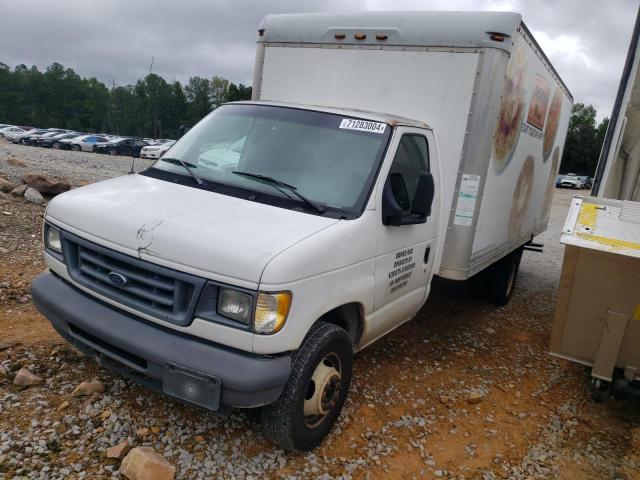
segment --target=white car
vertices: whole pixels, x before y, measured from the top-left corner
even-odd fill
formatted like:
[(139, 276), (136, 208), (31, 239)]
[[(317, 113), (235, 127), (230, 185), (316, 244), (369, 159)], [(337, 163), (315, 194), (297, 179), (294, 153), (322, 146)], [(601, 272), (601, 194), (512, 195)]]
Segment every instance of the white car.
[(94, 135), (85, 135), (69, 139), (60, 140), (58, 148), (68, 150), (88, 152), (92, 152), (94, 148), (95, 144), (109, 141), (106, 137), (102, 136)]
[(560, 188), (566, 188), (579, 189), (583, 188), (583, 183), (581, 179), (575, 174), (570, 173), (561, 177), (558, 183)]
[(168, 150), (175, 142), (173, 139), (164, 143), (157, 145), (152, 145), (141, 148), (140, 156), (141, 158), (152, 159), (158, 159), (164, 155)]
[(17, 135), (25, 132), (25, 130), (21, 128), (13, 126), (11, 126), (0, 129), (0, 136), (1, 136), (7, 139), (11, 136), (13, 135)]

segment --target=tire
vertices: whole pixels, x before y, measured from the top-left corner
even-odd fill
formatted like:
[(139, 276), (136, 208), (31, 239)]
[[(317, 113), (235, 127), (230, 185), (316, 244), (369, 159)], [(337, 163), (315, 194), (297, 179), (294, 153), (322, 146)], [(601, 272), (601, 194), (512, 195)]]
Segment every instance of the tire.
[(25, 145), (26, 145), (26, 143), (25, 139), (20, 139), (19, 142), (20, 144)]
[(60, 149), (60, 145), (56, 143), (55, 143), (50, 147), (53, 149)]
[(604, 403), (609, 398), (611, 391), (611, 384), (608, 382), (596, 379), (593, 378), (591, 388), (591, 397), (594, 403)]
[(487, 299), (496, 306), (503, 306), (508, 303), (513, 293), (517, 279), (520, 262), (522, 257), (523, 249), (519, 248), (503, 258), (491, 266), (487, 270), (486, 284), (487, 290)]
[(75, 144), (71, 146), (71, 150), (74, 151), (80, 151), (81, 147), (79, 145), (75, 145)]
[(629, 386), (629, 381), (623, 378), (617, 378), (613, 383), (612, 387), (612, 391), (613, 395), (616, 400), (621, 401), (625, 399), (626, 394), (626, 390)]
[[(287, 451), (296, 452), (308, 451), (318, 446), (328, 434), (340, 414), (348, 393), (352, 373), (353, 357), (352, 341), (345, 330), (335, 325), (322, 322), (314, 324), (300, 347), (292, 356), (292, 369), (288, 380), (279, 399), (272, 404), (262, 408), (262, 424), (265, 436), (277, 446)], [(315, 391), (316, 384), (313, 378), (321, 379), (326, 387), (322, 389), (323, 395)], [(322, 407), (326, 410), (319, 415), (305, 415), (305, 410), (318, 412)]]
[(113, 156), (117, 155), (117, 151), (114, 149), (110, 149), (109, 152), (109, 154)]

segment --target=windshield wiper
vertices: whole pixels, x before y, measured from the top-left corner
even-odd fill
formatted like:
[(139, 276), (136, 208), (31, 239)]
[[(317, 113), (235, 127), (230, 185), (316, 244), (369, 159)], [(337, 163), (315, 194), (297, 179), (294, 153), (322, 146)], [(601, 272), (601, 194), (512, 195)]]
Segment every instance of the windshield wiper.
[(203, 185), (204, 183), (190, 168), (197, 168), (197, 165), (182, 160), (177, 158), (167, 158), (161, 157), (160, 160), (169, 163), (177, 165), (184, 167), (197, 183), (199, 185)]
[(321, 207), (311, 200), (297, 191), (297, 187), (286, 183), (269, 176), (266, 176), (261, 174), (238, 171), (232, 171), (233, 174), (244, 176), (260, 180), (268, 183), (275, 187), (281, 191), (278, 187), (284, 187), (317, 212), (323, 214), (326, 210), (322, 207)]

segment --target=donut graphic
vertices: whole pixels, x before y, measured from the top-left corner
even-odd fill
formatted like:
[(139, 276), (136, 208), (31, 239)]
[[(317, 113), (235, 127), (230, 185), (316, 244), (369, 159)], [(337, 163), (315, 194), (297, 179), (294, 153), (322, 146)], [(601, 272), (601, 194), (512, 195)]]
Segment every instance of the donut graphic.
[(552, 98), (547, 119), (546, 120), (544, 131), (543, 146), (543, 161), (546, 162), (550, 155), (555, 141), (560, 119), (562, 107), (562, 90), (557, 86)]
[(501, 173), (509, 163), (517, 145), (525, 112), (525, 95), (528, 86), (527, 69), (527, 58), (524, 49), (518, 47), (514, 52), (507, 66), (505, 85), (500, 104), (498, 119), (496, 125), (493, 142), (493, 165), (497, 173)]
[(556, 180), (556, 173), (558, 170), (558, 166), (560, 158), (560, 149), (557, 145), (553, 151), (552, 158), (551, 169), (547, 183), (545, 192), (544, 201), (541, 218), (541, 221), (547, 218), (549, 214)]
[(521, 234), (523, 227), (525, 214), (532, 195), (535, 163), (533, 156), (528, 155), (525, 160), (517, 180), (512, 199), (512, 205), (509, 222), (509, 237), (514, 238)]

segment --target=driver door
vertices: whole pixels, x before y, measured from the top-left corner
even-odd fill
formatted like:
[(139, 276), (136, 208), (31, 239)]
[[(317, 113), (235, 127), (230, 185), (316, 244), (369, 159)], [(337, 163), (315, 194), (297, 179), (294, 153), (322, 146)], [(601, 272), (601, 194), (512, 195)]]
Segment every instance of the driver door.
[(420, 174), (425, 171), (431, 172), (434, 178), (438, 178), (435, 143), (432, 131), (414, 128), (398, 127), (393, 139), (390, 151), (395, 152), (391, 162), (385, 162), (377, 190), (376, 209), (379, 213), (378, 218), (375, 267), (375, 288), (374, 309), (377, 313), (372, 328), (371, 337), (376, 338), (409, 319), (415, 314), (425, 301), (432, 277), (436, 245), (440, 193), (436, 187), (430, 214), (424, 223), (394, 226), (383, 224), (382, 213), (382, 196), (384, 183), (389, 181), (396, 201), (401, 208), (408, 213), (411, 208)]

